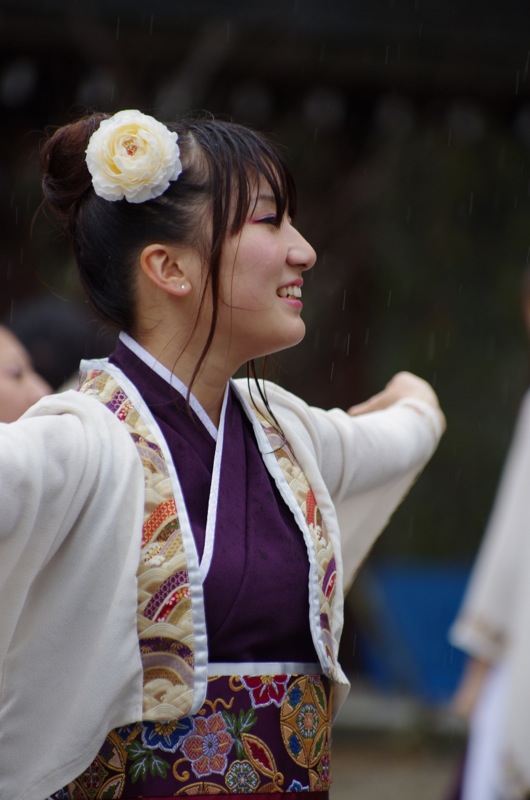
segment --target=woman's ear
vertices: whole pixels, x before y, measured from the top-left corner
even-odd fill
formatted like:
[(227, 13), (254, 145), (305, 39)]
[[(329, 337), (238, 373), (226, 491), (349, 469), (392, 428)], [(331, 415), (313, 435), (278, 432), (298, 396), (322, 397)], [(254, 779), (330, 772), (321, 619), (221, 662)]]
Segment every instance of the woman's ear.
[(171, 245), (154, 243), (145, 247), (140, 254), (140, 266), (145, 276), (156, 286), (169, 294), (177, 296), (186, 296), (192, 290), (192, 279), (189, 261), (184, 250)]

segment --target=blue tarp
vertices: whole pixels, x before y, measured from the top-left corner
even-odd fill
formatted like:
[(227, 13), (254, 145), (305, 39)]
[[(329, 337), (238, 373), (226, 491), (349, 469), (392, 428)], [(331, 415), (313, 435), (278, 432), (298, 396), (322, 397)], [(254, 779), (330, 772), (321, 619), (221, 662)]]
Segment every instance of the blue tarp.
[(358, 591), (362, 598), (361, 603), (368, 619), (359, 618), (358, 641), (361, 658), (367, 673), (380, 688), (409, 692), (430, 702), (443, 702), (450, 697), (457, 685), (465, 660), (464, 654), (452, 647), (448, 641), (448, 631), (458, 611), (470, 573), (470, 566), (387, 563), (368, 568), (360, 577)]

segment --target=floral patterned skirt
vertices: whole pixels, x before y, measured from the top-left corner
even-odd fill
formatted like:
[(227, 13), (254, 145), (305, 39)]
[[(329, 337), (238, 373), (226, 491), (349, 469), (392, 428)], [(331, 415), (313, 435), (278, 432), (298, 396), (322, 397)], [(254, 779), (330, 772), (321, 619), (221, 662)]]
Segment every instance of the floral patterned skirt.
[(276, 675), (272, 676), (217, 676), (209, 679), (206, 702), (195, 716), (164, 722), (141, 722), (113, 730), (107, 737), (100, 751), (88, 769), (67, 786), (53, 794), (50, 800), (132, 800), (136, 798), (163, 798), (179, 796), (209, 796), (256, 795), (264, 800), (267, 795), (302, 793), (307, 796), (325, 800), (331, 782), (329, 761), (331, 720), (330, 682), (321, 675)]

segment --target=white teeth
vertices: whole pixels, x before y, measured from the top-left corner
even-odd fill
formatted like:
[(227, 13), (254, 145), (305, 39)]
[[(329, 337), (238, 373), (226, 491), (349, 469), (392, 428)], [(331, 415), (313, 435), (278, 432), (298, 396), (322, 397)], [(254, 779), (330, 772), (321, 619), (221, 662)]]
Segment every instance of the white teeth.
[(278, 296), (283, 297), (289, 297), (301, 298), (302, 294), (301, 287), (293, 285), (283, 287), (278, 290)]

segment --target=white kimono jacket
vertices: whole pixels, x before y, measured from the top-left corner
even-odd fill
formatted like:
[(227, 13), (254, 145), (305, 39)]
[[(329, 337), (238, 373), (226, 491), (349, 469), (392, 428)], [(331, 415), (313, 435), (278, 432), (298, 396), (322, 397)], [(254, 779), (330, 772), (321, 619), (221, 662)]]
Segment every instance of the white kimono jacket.
[[(81, 773), (91, 763), (109, 730), (142, 719), (142, 668), (137, 635), (137, 569), (139, 560), (144, 501), (144, 473), (134, 445), (123, 425), (97, 399), (71, 391), (42, 400), (14, 424), (0, 426), (0, 710), (0, 800), (41, 800)], [(439, 417), (430, 406), (412, 398), (379, 412), (355, 418), (337, 409), (327, 412), (313, 408), (276, 386), (268, 385), (270, 404), (312, 487), (332, 540), (336, 542), (337, 570), (347, 588), (373, 542), (434, 451), (442, 432)], [(268, 468), (279, 486), (282, 474), (268, 444), (259, 445)], [(249, 410), (246, 382), (235, 381), (238, 390)], [(333, 634), (339, 638), (342, 613)], [(334, 505), (338, 505), (340, 530)]]

